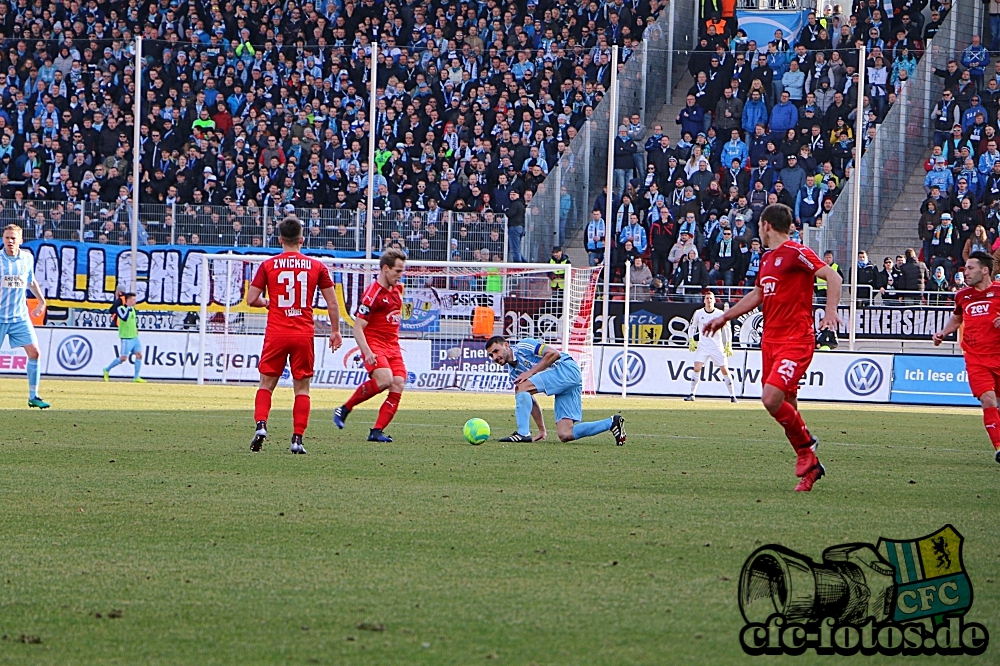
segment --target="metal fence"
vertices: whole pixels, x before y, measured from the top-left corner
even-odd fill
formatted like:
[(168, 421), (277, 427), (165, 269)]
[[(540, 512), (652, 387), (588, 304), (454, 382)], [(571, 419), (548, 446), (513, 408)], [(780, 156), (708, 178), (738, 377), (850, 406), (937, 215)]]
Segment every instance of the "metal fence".
[[(859, 248), (863, 250), (871, 246), (916, 166), (933, 144), (934, 129), (933, 108), (940, 99), (943, 88), (942, 78), (934, 75), (934, 69), (945, 69), (948, 59), (961, 60), (961, 54), (981, 26), (982, 8), (976, 0), (958, 0), (945, 18), (940, 30), (925, 48), (925, 52), (917, 65), (916, 72), (901, 89), (899, 97), (876, 130), (874, 140), (866, 150), (859, 169), (851, 176), (861, 178)], [(821, 251), (832, 250), (841, 262), (850, 261), (852, 220), (854, 207), (854, 184), (848, 181), (844, 192), (837, 200), (824, 227), (809, 234), (810, 246)]]
[[(546, 261), (553, 244), (565, 244), (587, 225), (592, 210), (606, 183), (606, 175), (610, 105), (610, 95), (604, 95), (590, 117), (573, 137), (557, 163), (528, 204), (524, 255), (528, 261)], [(640, 47), (630, 54), (626, 53), (627, 61), (619, 65), (618, 88), (618, 118), (613, 121), (616, 127), (622, 116), (638, 113), (643, 126), (650, 126), (654, 116), (668, 100), (674, 83), (680, 79), (687, 64), (689, 51), (695, 46), (698, 21), (697, 7), (695, 2), (670, 0), (654, 23), (647, 27)]]
[[(319, 208), (280, 208), (236, 205), (220, 206), (185, 204), (140, 204), (139, 246), (168, 244), (225, 247), (251, 247), (274, 248), (279, 246), (275, 222), (292, 212), (304, 223), (306, 249), (364, 252), (366, 247), (365, 211)], [(373, 217), (373, 252), (377, 254), (391, 246), (401, 248), (413, 259), (444, 261), (471, 261), (498, 262), (508, 260), (506, 217), (491, 212), (479, 213), (445, 211), (437, 209), (424, 211), (376, 211)], [(21, 225), (26, 240), (45, 239), (127, 245), (131, 243), (130, 202), (67, 202), (0, 198), (0, 222)]]

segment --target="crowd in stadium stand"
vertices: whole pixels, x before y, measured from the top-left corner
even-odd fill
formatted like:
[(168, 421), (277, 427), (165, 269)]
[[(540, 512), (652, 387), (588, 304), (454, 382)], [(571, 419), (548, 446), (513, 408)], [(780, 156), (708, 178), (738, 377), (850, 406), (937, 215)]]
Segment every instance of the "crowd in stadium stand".
[[(756, 44), (730, 20), (710, 20), (687, 67), (694, 81), (672, 129), (658, 125), (646, 131), (629, 118), (622, 119), (615, 142), (612, 245), (614, 266), (623, 266), (626, 258), (643, 257), (649, 264), (654, 292), (695, 294), (708, 286), (752, 285), (761, 253), (756, 220), (767, 203), (783, 202), (795, 210), (796, 236), (807, 227), (821, 229), (851, 173), (856, 137), (859, 46), (867, 49), (861, 140), (863, 151), (874, 141), (875, 132), (915, 72), (918, 60), (950, 10), (950, 3), (892, 2), (892, 17), (886, 16), (886, 3), (870, 0), (855, 3), (853, 13), (845, 16), (838, 5), (810, 15), (797, 41), (789, 43), (779, 29), (768, 44)], [(1000, 125), (1000, 62), (975, 37), (958, 62), (939, 72), (953, 99), (935, 118), (939, 150), (928, 163), (928, 200), (919, 224), (923, 247), (885, 259), (880, 267), (859, 256), (861, 283), (889, 302), (904, 300), (896, 291), (955, 291), (962, 257), (981, 249), (998, 250), (997, 219), (1000, 215), (1000, 153), (992, 140)], [(586, 240), (592, 264), (603, 261), (604, 239), (608, 236), (603, 195), (596, 204)]]
[[(192, 0), (64, 0), (0, 0), (0, 92), (0, 198), (6, 200), (0, 217), (24, 221), (28, 238), (77, 238), (80, 227), (67, 211), (74, 202), (92, 202), (96, 212), (87, 215), (83, 239), (116, 243), (128, 237), (128, 202), (132, 186), (133, 94), (142, 101), (140, 199), (145, 204), (178, 204), (178, 216), (144, 217), (140, 243), (185, 242), (268, 246), (271, 227), (262, 232), (260, 210), (320, 210), (322, 242), (336, 247), (339, 211), (364, 209), (369, 176), (376, 183), (375, 209), (406, 212), (407, 234), (413, 217), (425, 226), (446, 211), (496, 213), (482, 224), (510, 225), (509, 238), (519, 243), (524, 230), (524, 206), (609, 86), (611, 44), (620, 46), (626, 59), (661, 6), (658, 0), (491, 0), (476, 3), (403, 0), (238, 0), (222, 4)], [(133, 78), (133, 36), (142, 35), (146, 67), (137, 87)], [(370, 110), (368, 89), (373, 42), (377, 62), (377, 107)], [(375, 175), (368, 173), (368, 141), (375, 140)], [(519, 244), (509, 258), (519, 260)]]

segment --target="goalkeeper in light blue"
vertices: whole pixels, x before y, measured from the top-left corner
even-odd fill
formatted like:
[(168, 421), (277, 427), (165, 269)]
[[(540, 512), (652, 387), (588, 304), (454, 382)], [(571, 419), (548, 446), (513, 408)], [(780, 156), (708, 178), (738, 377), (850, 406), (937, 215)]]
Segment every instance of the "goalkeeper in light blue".
[(133, 364), (133, 383), (147, 383), (140, 376), (142, 365), (142, 347), (138, 338), (137, 315), (135, 308), (136, 298), (135, 293), (124, 293), (117, 296), (118, 301), (114, 308), (113, 315), (119, 330), (119, 354), (103, 371), (104, 382), (108, 382), (110, 378), (110, 371), (119, 365), (124, 364), (131, 356)]
[(36, 317), (43, 313), (46, 305), (44, 295), (34, 276), (34, 258), (29, 252), (20, 250), (23, 237), (22, 228), (14, 224), (8, 224), (3, 231), (3, 251), (0, 255), (0, 347), (7, 340), (11, 348), (22, 347), (28, 358), (26, 366), (29, 392), (28, 406), (46, 410), (50, 405), (39, 397), (38, 390), (40, 378), (38, 339), (31, 321), (26, 299), (28, 289), (39, 300), (34, 312)]
[[(582, 407), (583, 380), (579, 366), (571, 356), (537, 339), (527, 338), (512, 346), (501, 336), (494, 336), (486, 342), (486, 351), (492, 362), (508, 367), (515, 390), (515, 411), (517, 431), (499, 442), (529, 442), (544, 439), (546, 434), (540, 407), (534, 399), (536, 392), (554, 397), (554, 409), (558, 438), (564, 443), (610, 431), (619, 447), (624, 445), (626, 440), (623, 415), (618, 414), (599, 421), (584, 422)], [(540, 430), (538, 437), (532, 438), (530, 424), (533, 418)]]

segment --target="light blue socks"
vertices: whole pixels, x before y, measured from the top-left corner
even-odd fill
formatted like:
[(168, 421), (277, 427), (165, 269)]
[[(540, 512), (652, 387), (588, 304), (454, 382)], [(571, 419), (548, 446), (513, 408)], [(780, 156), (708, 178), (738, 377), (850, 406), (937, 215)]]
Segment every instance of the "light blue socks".
[(581, 422), (574, 425), (573, 430), (573, 435), (576, 440), (609, 431), (612, 424), (612, 417), (603, 420), (592, 422)]
[(518, 433), (523, 436), (528, 436), (531, 434), (530, 425), (531, 412), (533, 403), (531, 394), (526, 392), (520, 392), (515, 394), (515, 413)]
[(27, 374), (29, 393), (29, 399), (34, 399), (38, 397), (38, 389), (40, 378), (40, 374), (38, 360), (29, 358), (27, 362)]

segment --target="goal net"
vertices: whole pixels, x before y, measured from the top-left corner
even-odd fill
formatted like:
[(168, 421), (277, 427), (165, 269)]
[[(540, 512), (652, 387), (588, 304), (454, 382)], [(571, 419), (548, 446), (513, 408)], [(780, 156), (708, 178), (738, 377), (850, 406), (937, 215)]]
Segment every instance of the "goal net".
[[(400, 339), (407, 370), (407, 389), (428, 390), (448, 389), (481, 392), (511, 391), (509, 372), (489, 361), (483, 345), (491, 335), (502, 335), (513, 342), (532, 336), (571, 354), (582, 367), (585, 393), (596, 392), (593, 356), (593, 305), (600, 269), (547, 264), (410, 262), (406, 264)], [(246, 293), (259, 265), (267, 256), (208, 254), (203, 257), (198, 283), (200, 311), (197, 353), (202, 360), (198, 367), (198, 382), (255, 382), (259, 377), (257, 369), (266, 323), (266, 310), (247, 306)], [(366, 286), (377, 277), (378, 260), (344, 259), (313, 257), (326, 265), (335, 284), (344, 345), (333, 353), (329, 348), (330, 320), (323, 296), (317, 293), (313, 306), (316, 325), (314, 387), (353, 389), (367, 379), (360, 352), (352, 337), (353, 317)], [(292, 382), (287, 367), (281, 383)]]

